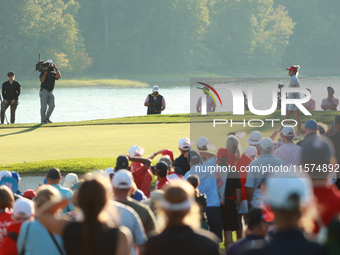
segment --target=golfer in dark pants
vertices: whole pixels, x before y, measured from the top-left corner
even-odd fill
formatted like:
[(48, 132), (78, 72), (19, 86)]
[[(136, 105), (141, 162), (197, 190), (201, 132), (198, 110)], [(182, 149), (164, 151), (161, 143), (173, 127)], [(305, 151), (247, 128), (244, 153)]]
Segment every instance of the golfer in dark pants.
[(20, 83), (14, 80), (15, 76), (14, 72), (10, 71), (7, 75), (9, 80), (3, 83), (2, 86), (2, 94), (3, 100), (1, 103), (1, 124), (4, 124), (5, 114), (6, 109), (10, 106), (11, 114), (11, 123), (15, 123), (15, 113), (18, 103), (18, 98), (20, 94), (20, 91), (21, 87)]
[(51, 123), (53, 122), (49, 119), (55, 107), (55, 102), (53, 92), (55, 81), (61, 78), (61, 74), (57, 67), (56, 66), (52, 61), (53, 60), (47, 60), (50, 64), (49, 66), (45, 68), (44, 72), (41, 72), (40, 75), (41, 86), (39, 94), (40, 98), (41, 108), (40, 110), (41, 114), (41, 124), (46, 124)]

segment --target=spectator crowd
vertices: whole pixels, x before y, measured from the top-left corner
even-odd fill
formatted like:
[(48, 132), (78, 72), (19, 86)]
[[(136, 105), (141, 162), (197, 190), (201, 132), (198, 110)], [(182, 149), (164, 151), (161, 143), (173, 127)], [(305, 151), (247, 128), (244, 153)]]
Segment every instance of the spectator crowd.
[[(178, 141), (179, 156), (175, 159), (174, 152), (168, 149), (162, 149), (144, 158), (144, 148), (134, 144), (126, 154), (117, 156), (116, 165), (102, 170), (95, 170), (82, 176), (69, 172), (63, 180), (59, 168), (50, 168), (40, 186), (33, 189), (19, 191), (20, 176), (18, 172), (0, 171), (0, 255), (31, 254), (71, 255), (76, 254), (177, 254), (234, 254), (340, 254), (340, 179), (339, 173), (340, 153), (340, 115), (337, 115), (331, 128), (310, 118), (304, 125), (304, 139), (296, 142), (296, 130), (291, 126), (284, 126), (277, 130), (269, 137), (263, 137), (261, 131), (252, 131), (246, 139), (235, 133), (228, 133), (224, 148), (217, 149), (206, 136), (196, 139), (196, 148), (187, 136)], [(240, 139), (245, 139), (249, 146), (242, 151), (240, 145)]]

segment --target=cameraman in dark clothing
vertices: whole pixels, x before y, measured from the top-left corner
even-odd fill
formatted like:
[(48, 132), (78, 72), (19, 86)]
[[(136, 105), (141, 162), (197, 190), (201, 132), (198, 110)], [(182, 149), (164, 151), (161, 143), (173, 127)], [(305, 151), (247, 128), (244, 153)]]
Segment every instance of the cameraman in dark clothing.
[[(61, 74), (57, 67), (56, 66), (52, 61), (53, 60), (48, 60), (49, 66), (46, 66), (44, 72), (41, 72), (39, 78), (40, 78), (41, 86), (39, 94), (40, 98), (41, 108), (40, 110), (41, 114), (41, 124), (46, 124), (51, 123), (53, 122), (49, 119), (55, 107), (55, 102), (53, 92), (55, 81), (61, 78)], [(47, 108), (48, 105), (48, 110)]]
[(10, 106), (11, 110), (11, 123), (13, 124), (15, 121), (15, 113), (18, 103), (18, 98), (20, 94), (20, 91), (21, 87), (20, 83), (14, 80), (15, 76), (14, 72), (10, 71), (7, 75), (9, 80), (3, 83), (2, 86), (2, 94), (3, 100), (1, 104), (1, 124), (4, 124), (5, 113), (6, 109)]
[(148, 95), (145, 101), (144, 105), (148, 107), (147, 114), (161, 114), (161, 110), (162, 112), (166, 107), (166, 105), (165, 100), (163, 96), (159, 94), (159, 87), (156, 85), (154, 85), (152, 91), (153, 93)]

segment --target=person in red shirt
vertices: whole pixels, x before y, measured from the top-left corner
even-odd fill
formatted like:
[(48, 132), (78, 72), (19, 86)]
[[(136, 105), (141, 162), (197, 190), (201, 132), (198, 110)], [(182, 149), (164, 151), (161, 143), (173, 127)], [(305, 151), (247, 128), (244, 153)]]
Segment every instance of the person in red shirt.
[(166, 163), (161, 161), (162, 162), (157, 163), (157, 164), (154, 170), (155, 174), (157, 177), (158, 183), (156, 186), (156, 190), (158, 189), (162, 189), (163, 187), (164, 186), (170, 182), (170, 181), (167, 176), (169, 166), (168, 168), (168, 165)]
[[(325, 227), (327, 228), (332, 220), (340, 211), (340, 192), (335, 185), (329, 185), (328, 178), (331, 173), (331, 166), (335, 164), (336, 162), (334, 155), (334, 148), (329, 139), (321, 136), (314, 136), (309, 139), (305, 143), (301, 153), (302, 161), (302, 165), (312, 178), (316, 207), (320, 218), (315, 220), (313, 233), (318, 233), (321, 229)], [(325, 169), (328, 171), (311, 171), (312, 166), (315, 169)]]
[(0, 187), (0, 251), (1, 249), (1, 245), (3, 238), (7, 233), (7, 224), (12, 221), (12, 213), (9, 208), (12, 208), (14, 201), (14, 197), (12, 192), (7, 186), (3, 185), (1, 186)]
[[(121, 169), (126, 169), (131, 171), (138, 189), (142, 190), (144, 194), (148, 197), (150, 196), (150, 186), (152, 179), (151, 174), (148, 170), (151, 164), (151, 160), (149, 159), (139, 157), (141, 156), (135, 157), (134, 157), (123, 155), (121, 155), (117, 157), (117, 159), (115, 169), (116, 172)], [(133, 163), (129, 166), (129, 160)]]
[(13, 206), (13, 213), (12, 215), (13, 221), (7, 224), (7, 233), (3, 238), (1, 246), (0, 255), (18, 255), (17, 246), (17, 240), (20, 230), (22, 223), (26, 220), (30, 219), (34, 213), (34, 206), (32, 201), (25, 198), (21, 198), (16, 200)]

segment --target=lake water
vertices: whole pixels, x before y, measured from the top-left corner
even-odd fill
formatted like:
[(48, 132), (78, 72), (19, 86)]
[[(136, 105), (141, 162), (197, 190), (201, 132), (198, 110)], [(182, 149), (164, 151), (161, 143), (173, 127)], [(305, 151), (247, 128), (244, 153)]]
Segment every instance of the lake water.
[[(143, 103), (146, 97), (151, 91), (152, 84), (160, 84), (160, 93), (164, 96), (167, 106), (163, 114), (185, 113), (194, 112), (196, 102), (190, 103), (190, 82), (165, 82), (159, 83), (149, 82), (150, 88), (119, 88), (102, 86), (96, 87), (58, 87), (58, 81), (56, 81), (56, 86), (54, 91), (56, 106), (51, 118), (52, 122), (59, 122), (103, 119), (121, 117), (146, 115), (146, 108)], [(289, 77), (285, 78), (247, 79), (228, 79), (228, 84), (235, 85), (245, 90), (250, 87), (254, 89), (254, 106), (260, 109), (268, 109), (271, 105), (271, 89), (279, 84), (284, 84), (286, 87), (289, 83)], [(16, 123), (40, 123), (40, 110), (39, 83), (36, 88), (26, 88), (22, 83), (22, 92), (19, 99), (20, 103), (17, 109), (16, 116)], [(300, 79), (301, 87), (312, 89), (312, 97), (316, 102), (316, 110), (321, 110), (321, 100), (327, 96), (326, 86), (332, 86), (335, 90), (335, 97), (340, 98), (340, 77), (304, 77)], [(198, 98), (202, 92), (196, 89), (192, 91)], [(6, 113), (9, 120), (9, 108)], [(231, 111), (231, 100), (229, 101)]]

